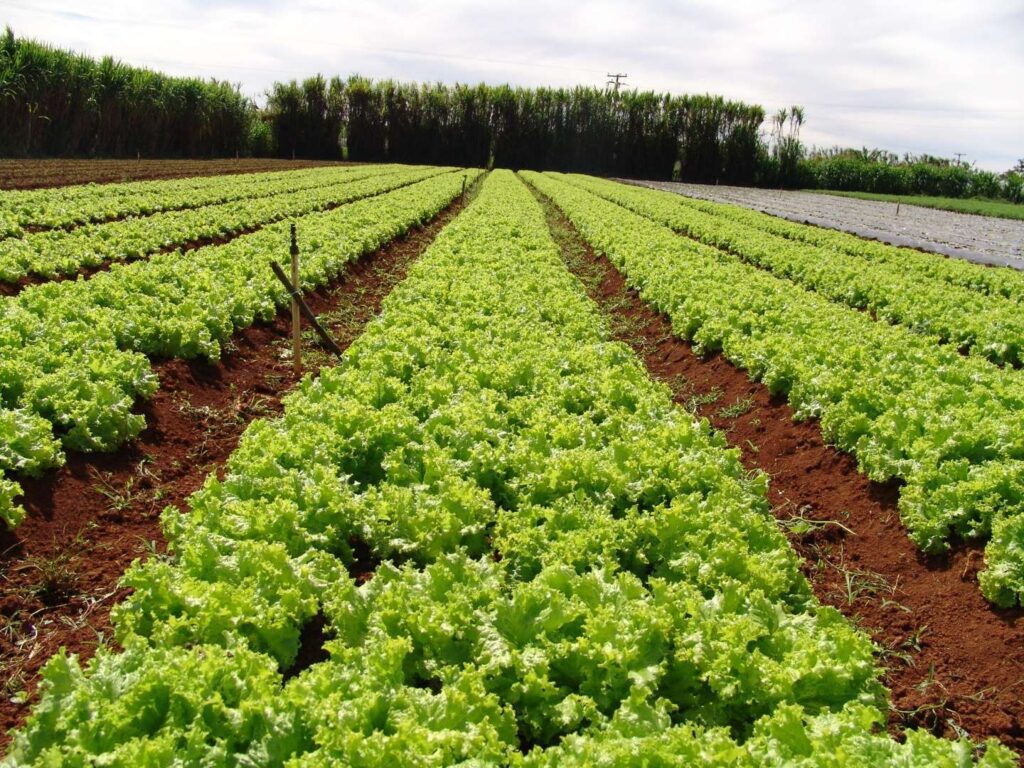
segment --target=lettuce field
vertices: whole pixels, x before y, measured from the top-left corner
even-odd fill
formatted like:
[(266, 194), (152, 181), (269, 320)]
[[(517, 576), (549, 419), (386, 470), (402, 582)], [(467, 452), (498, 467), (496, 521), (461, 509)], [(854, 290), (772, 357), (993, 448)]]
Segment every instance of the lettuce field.
[[(1024, 274), (878, 243), (729, 206), (580, 175), (404, 165), (363, 165), (0, 192), (0, 665), (6, 766), (1016, 766), (1024, 748)], [(302, 291), (345, 354), (328, 358), (306, 334), (306, 375), (292, 376), (285, 290), (269, 267), (288, 258), (289, 224), (297, 225)]]

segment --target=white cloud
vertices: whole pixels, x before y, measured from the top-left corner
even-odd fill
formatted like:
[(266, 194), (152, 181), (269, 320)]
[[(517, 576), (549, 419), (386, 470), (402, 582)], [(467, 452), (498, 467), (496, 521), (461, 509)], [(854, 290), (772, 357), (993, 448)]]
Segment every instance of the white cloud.
[(647, 0), (635, 3), (450, 0), (447, 4), (412, 0), (279, 3), (266, 0), (167, 0), (158, 4), (128, 0), (0, 0), (0, 19), (22, 34), (96, 55), (106, 54), (176, 74), (196, 74), (241, 82), (245, 91), (257, 97), (273, 81), (320, 73), (422, 80), (508, 82), (525, 85), (603, 84), (607, 71), (628, 72), (632, 86), (677, 92), (711, 92), (764, 105), (769, 112), (786, 104), (804, 104), (808, 117), (803, 137), (812, 143), (879, 146), (893, 150), (949, 155), (960, 151), (981, 167), (1002, 171), (1024, 154), (1024, 8), (1018, 0), (866, 0), (855, 4), (841, 0)]

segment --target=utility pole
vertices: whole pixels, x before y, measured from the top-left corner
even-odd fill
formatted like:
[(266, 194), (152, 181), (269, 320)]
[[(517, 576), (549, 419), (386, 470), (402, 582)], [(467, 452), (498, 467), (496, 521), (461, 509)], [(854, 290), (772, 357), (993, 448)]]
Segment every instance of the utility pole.
[(954, 152), (956, 153), (952, 153), (956, 156), (957, 165), (959, 166), (961, 163), (961, 157), (966, 153), (960, 152)]
[(621, 86), (627, 83), (619, 81), (624, 81), (628, 76), (626, 73), (608, 73), (607, 76), (610, 79), (606, 82), (606, 86), (613, 86), (617, 95)]

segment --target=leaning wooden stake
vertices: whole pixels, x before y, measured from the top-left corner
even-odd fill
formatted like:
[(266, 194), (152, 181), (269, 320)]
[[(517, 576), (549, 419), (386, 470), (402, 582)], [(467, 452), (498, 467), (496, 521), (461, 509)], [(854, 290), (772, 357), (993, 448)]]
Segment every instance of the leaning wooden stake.
[(276, 276), (297, 303), (302, 314), (313, 327), (320, 337), (325, 347), (339, 357), (343, 356), (343, 351), (318, 322), (315, 315), (303, 299), (300, 293), (286, 275), (283, 269), (276, 261), (271, 261), (271, 267)]
[(296, 376), (300, 376), (302, 371), (301, 354), (301, 321), (299, 305), (299, 264), (298, 257), (299, 253), (296, 234), (296, 226), (293, 221), (290, 228), (291, 242), (290, 246), (292, 295), (291, 307), (292, 313), (293, 357), (293, 368)]

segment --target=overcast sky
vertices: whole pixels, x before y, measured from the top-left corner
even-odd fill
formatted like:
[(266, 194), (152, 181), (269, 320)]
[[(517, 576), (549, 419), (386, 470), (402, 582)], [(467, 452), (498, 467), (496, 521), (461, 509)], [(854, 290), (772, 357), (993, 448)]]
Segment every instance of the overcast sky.
[(882, 147), (893, 151), (952, 155), (958, 151), (980, 167), (1003, 171), (1024, 155), (1024, 0), (762, 0), (648, 0), (644, 2), (438, 1), (408, 0), (321, 2), (272, 0), (166, 0), (156, 3), (133, 0), (0, 0), (0, 19), (20, 34), (96, 55), (105, 54), (168, 72), (232, 80), (257, 99), (272, 81), (321, 73), (432, 81), (603, 86), (608, 72), (627, 72), (630, 86), (676, 93), (709, 92), (761, 104), (770, 111), (788, 104), (804, 105), (808, 117), (802, 136), (809, 144)]

